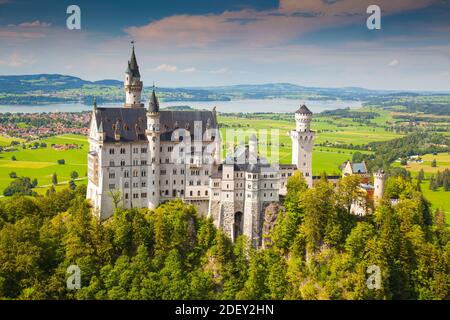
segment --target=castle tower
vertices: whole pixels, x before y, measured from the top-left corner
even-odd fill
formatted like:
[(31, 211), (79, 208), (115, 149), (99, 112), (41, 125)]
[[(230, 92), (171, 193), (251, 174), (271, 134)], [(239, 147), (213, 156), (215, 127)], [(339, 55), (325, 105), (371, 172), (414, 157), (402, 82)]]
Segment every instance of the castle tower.
[(252, 134), (249, 139), (249, 151), (248, 160), (249, 164), (257, 164), (258, 154), (257, 150), (257, 146), (258, 142), (255, 134)]
[(381, 170), (374, 173), (374, 201), (375, 205), (378, 205), (383, 197), (385, 185), (385, 174), (383, 170)]
[(292, 163), (296, 165), (297, 169), (301, 171), (309, 187), (312, 187), (312, 156), (313, 142), (315, 133), (309, 129), (313, 113), (304, 104), (295, 112), (296, 130), (290, 131), (289, 135), (290, 135), (292, 142)]
[(159, 103), (155, 93), (155, 88), (153, 87), (152, 93), (147, 112), (147, 128), (146, 133), (149, 145), (148, 153), (149, 157), (150, 168), (148, 176), (148, 198), (149, 202), (148, 206), (151, 210), (155, 208), (159, 205), (160, 189), (159, 183), (160, 169), (160, 124)]
[(125, 72), (124, 86), (126, 97), (125, 107), (141, 107), (145, 106), (141, 103), (141, 95), (143, 86), (143, 82), (140, 79), (140, 74), (139, 69), (136, 58), (134, 48), (133, 44), (131, 57), (128, 63), (127, 68)]
[(245, 199), (243, 221), (243, 234), (249, 239), (251, 243), (254, 247), (258, 247), (260, 243), (259, 227), (260, 221), (259, 222), (260, 216), (259, 181), (260, 169), (257, 164), (252, 164), (250, 162), (246, 171), (245, 190)]

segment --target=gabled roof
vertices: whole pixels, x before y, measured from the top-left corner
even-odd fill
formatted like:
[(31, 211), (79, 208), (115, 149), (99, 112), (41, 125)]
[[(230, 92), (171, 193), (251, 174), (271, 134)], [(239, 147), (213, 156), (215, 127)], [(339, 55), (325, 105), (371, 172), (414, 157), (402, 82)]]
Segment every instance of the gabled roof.
[[(106, 142), (112, 142), (116, 141), (116, 134), (120, 136), (120, 142), (143, 141), (147, 140), (145, 132), (147, 125), (147, 108), (125, 108), (103, 107), (98, 107), (95, 112), (95, 117), (97, 128), (104, 132)], [(217, 120), (212, 111), (169, 111), (163, 110), (159, 112), (161, 136), (160, 137), (161, 141), (170, 141), (174, 130), (178, 128), (183, 128), (189, 131), (192, 139), (194, 132), (194, 125), (196, 121), (200, 121), (202, 128), (202, 136), (207, 129), (208, 121), (211, 129), (217, 128)]]
[(351, 163), (353, 173), (367, 173), (367, 168), (364, 162), (360, 162), (362, 163)]
[(304, 104), (295, 112), (301, 114), (312, 115), (313, 113), (309, 110), (305, 104)]

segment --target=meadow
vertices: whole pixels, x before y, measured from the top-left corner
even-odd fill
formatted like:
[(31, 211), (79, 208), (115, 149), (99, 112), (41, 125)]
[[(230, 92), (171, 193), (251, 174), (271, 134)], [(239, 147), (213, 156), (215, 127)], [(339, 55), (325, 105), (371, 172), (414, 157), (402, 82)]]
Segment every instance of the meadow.
[[(14, 151), (3, 151), (0, 155), (0, 191), (4, 190), (13, 179), (8, 176), (12, 172), (16, 172), (17, 176), (24, 176), (38, 179), (37, 192), (43, 194), (52, 184), (51, 178), (53, 173), (57, 174), (59, 184), (56, 189), (66, 186), (70, 179), (70, 173), (75, 170), (80, 175), (75, 184), (87, 184), (87, 158), (88, 144), (86, 136), (72, 135), (62, 135), (40, 140), (47, 144), (47, 148), (29, 149), (23, 149), (19, 144)], [(362, 124), (351, 119), (332, 116), (316, 116), (312, 123), (312, 129), (316, 132), (315, 145), (313, 151), (313, 175), (319, 175), (325, 172), (330, 175), (340, 175), (339, 167), (346, 161), (351, 160), (355, 150), (317, 145), (347, 144), (360, 145), (375, 141), (385, 141), (403, 136), (389, 131), (385, 131), (382, 125), (392, 121), (391, 113), (386, 111), (377, 109), (380, 116), (370, 120), (370, 125)], [(279, 153), (279, 162), (283, 164), (291, 163), (291, 140), (287, 133), (295, 128), (295, 123), (292, 115), (284, 114), (277, 115), (271, 114), (249, 114), (245, 115), (219, 115), (219, 121), (221, 128), (221, 136), (225, 146), (231, 146), (231, 141), (227, 141), (227, 129), (242, 129), (245, 134), (236, 136), (233, 145), (249, 140), (247, 130), (253, 130), (257, 135), (267, 131), (269, 142), (271, 135), (276, 136)], [(422, 156), (423, 163), (411, 163), (404, 167), (414, 173), (423, 168), (427, 176), (435, 171), (450, 168), (450, 154), (430, 155)], [(447, 193), (441, 190), (434, 192), (428, 189), (428, 181), (424, 180), (422, 189), (425, 195), (432, 203), (434, 208), (438, 207), (444, 209), (450, 217), (450, 204)], [(52, 149), (51, 144), (75, 144), (79, 145), (79, 149), (61, 151)], [(14, 139), (6, 137), (0, 137), (0, 145), (6, 146), (13, 140), (20, 141), (20, 139)], [(431, 168), (431, 162), (435, 158), (437, 162), (437, 168)], [(269, 151), (262, 150), (262, 156), (271, 155), (269, 145)], [(56, 162), (60, 159), (65, 159), (65, 164), (61, 165)], [(363, 108), (361, 112), (374, 111), (370, 108)], [(371, 151), (357, 151), (365, 154)], [(222, 157), (227, 149), (223, 148)], [(393, 166), (401, 166), (398, 162)], [(16, 160), (10, 160), (14, 156)]]
[[(39, 193), (45, 192), (52, 183), (52, 174), (57, 173), (58, 181), (61, 185), (67, 184), (70, 179), (70, 175), (72, 171), (76, 171), (80, 177), (77, 183), (86, 183), (87, 159), (87, 153), (88, 147), (87, 138), (83, 136), (71, 135), (64, 135), (40, 140), (46, 143), (48, 147), (35, 149), (23, 149), (21, 145), (16, 146), (15, 150), (7, 151), (3, 151), (0, 155), (0, 190), (3, 191), (13, 179), (8, 175), (12, 172), (16, 172), (17, 176), (23, 176), (38, 179), (38, 186), (35, 190)], [(77, 144), (80, 149), (62, 150), (55, 150), (50, 146), (53, 144)], [(66, 163), (61, 165), (56, 162), (60, 159), (64, 159)], [(11, 160), (14, 156), (17, 160)]]

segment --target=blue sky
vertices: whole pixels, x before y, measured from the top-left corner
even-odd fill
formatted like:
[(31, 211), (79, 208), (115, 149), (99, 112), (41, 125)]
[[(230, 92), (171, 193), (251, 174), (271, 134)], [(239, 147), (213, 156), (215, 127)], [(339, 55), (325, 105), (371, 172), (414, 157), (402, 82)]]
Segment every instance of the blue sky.
[[(160, 86), (204, 86), (249, 83), (289, 82), (307, 86), (324, 86), (328, 87), (357, 86), (378, 89), (425, 90), (450, 90), (450, 0), (247, 0), (83, 1), (58, 1), (0, 0), (0, 74), (58, 73), (74, 75), (88, 80), (121, 79), (130, 53), (130, 41), (135, 39), (137, 56), (144, 84), (149, 85), (154, 81)], [(378, 4), (382, 10), (382, 30), (368, 30), (366, 26), (366, 8), (371, 4)], [(66, 7), (76, 3), (81, 9), (81, 30), (67, 30), (66, 25)]]

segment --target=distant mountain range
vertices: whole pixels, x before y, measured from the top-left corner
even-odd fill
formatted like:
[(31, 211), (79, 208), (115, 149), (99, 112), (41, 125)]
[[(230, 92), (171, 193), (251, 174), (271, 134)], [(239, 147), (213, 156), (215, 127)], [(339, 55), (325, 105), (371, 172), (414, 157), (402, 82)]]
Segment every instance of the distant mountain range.
[[(237, 99), (262, 99), (283, 98), (309, 100), (354, 100), (369, 101), (367, 100), (402, 96), (413, 97), (418, 95), (431, 94), (450, 94), (449, 92), (412, 92), (372, 90), (355, 87), (331, 88), (308, 87), (287, 83), (271, 83), (267, 84), (221, 86), (211, 87), (158, 88), (158, 96), (164, 101), (225, 101)], [(87, 81), (77, 77), (57, 74), (37, 74), (35, 75), (24, 75), (0, 76), (0, 104), (23, 104), (27, 105), (57, 103), (74, 103), (78, 102), (90, 104), (95, 96), (99, 102), (113, 103), (123, 101), (123, 82), (116, 80)], [(151, 92), (150, 87), (145, 87), (144, 92), (144, 100)]]

